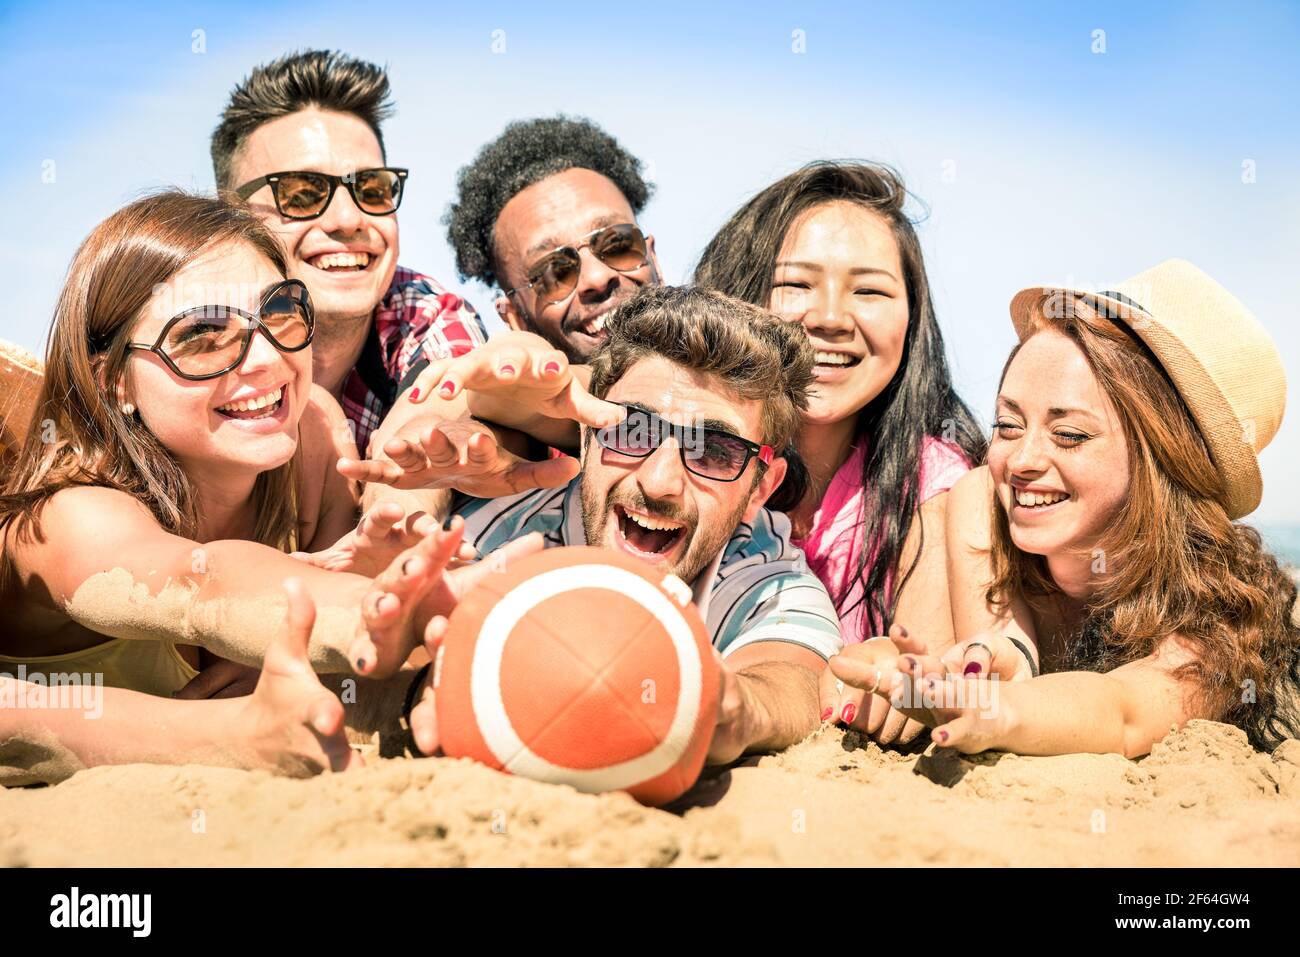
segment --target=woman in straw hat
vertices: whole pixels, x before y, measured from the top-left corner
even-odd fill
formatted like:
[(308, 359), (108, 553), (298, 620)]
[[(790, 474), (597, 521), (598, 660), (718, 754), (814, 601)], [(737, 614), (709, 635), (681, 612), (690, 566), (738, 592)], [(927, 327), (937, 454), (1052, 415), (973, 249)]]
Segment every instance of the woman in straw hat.
[(1111, 290), (1094, 294), (1051, 288), (1025, 289), (1010, 305), (1019, 342), (1003, 371), (987, 467), (971, 473), (954, 487), (949, 507), (948, 540), (955, 630), (969, 637), (939, 657), (921, 654), (883, 659), (868, 648), (832, 659), (831, 667), (843, 680), (887, 696), (931, 727), (935, 742), (966, 752), (994, 749), (1029, 754), (1116, 752), (1136, 757), (1194, 717), (1230, 722), (1243, 729), (1254, 745), (1267, 750), (1300, 731), (1300, 632), (1292, 618), (1298, 589), (1249, 526), (1233, 523), (1257, 507), (1263, 489), (1256, 455), (1278, 431), (1285, 403), (1285, 377), (1275, 345), (1246, 307), (1194, 265), (1170, 260)]

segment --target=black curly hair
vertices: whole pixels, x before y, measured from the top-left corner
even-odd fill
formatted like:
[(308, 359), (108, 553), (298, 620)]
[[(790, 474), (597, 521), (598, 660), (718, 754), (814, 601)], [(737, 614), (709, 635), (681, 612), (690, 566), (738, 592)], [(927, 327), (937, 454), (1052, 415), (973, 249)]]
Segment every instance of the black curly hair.
[(653, 186), (642, 178), (642, 163), (590, 119), (560, 116), (511, 122), (497, 139), (483, 147), (473, 161), (458, 172), (458, 200), (451, 204), (443, 220), (456, 256), (457, 269), (462, 279), (476, 278), (490, 286), (496, 282), (493, 247), (495, 225), (502, 209), (519, 192), (543, 179), (572, 168), (590, 169), (610, 179), (626, 197), (634, 213), (639, 214), (652, 194)]

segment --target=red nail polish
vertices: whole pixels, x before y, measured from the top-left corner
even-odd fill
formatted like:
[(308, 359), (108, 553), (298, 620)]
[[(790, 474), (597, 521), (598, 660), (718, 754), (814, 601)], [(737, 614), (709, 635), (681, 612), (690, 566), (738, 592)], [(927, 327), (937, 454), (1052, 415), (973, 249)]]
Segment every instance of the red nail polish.
[(455, 387), (453, 383), (447, 382), (442, 385), (439, 390), (442, 395), (449, 397), (454, 391)]
[(963, 674), (968, 675), (977, 675), (981, 672), (982, 668), (979, 662), (972, 661), (965, 666)]
[(507, 364), (501, 366), (499, 370), (500, 374), (505, 375), (513, 375), (515, 371), (514, 366)]
[(410, 393), (411, 400), (415, 400), (419, 398), (420, 393), (420, 389), (418, 387), (412, 389)]
[(841, 715), (842, 721), (846, 724), (851, 724), (857, 713), (856, 705), (849, 703), (843, 709)]
[(828, 707), (821, 713), (821, 720), (824, 722), (830, 719), (833, 714), (833, 707)]
[(941, 743), (946, 743), (949, 737), (949, 733), (945, 730), (941, 730), (938, 732), (938, 736)]
[(556, 374), (560, 372), (560, 366), (558, 362), (552, 361), (546, 364), (543, 371), (548, 374)]

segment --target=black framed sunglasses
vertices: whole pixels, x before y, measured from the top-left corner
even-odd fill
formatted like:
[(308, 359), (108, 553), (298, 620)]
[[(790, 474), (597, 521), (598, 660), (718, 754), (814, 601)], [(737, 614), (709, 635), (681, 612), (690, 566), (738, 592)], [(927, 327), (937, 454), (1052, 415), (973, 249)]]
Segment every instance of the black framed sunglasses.
[(270, 186), (277, 211), (284, 218), (298, 220), (314, 219), (324, 214), (340, 184), (346, 186), (358, 208), (369, 215), (384, 216), (394, 214), (400, 205), (404, 190), (404, 184), (409, 175), (408, 169), (384, 167), (360, 170), (340, 176), (314, 171), (292, 171), (272, 173), (244, 184), (235, 191), (240, 199), (246, 201), (263, 186)]
[(153, 344), (128, 343), (128, 349), (149, 351), (157, 355), (179, 377), (193, 382), (219, 377), (238, 367), (246, 356), (255, 331), (260, 330), (279, 351), (287, 353), (300, 351), (311, 343), (314, 332), (314, 314), (306, 286), (299, 280), (289, 278), (266, 289), (256, 315), (228, 305), (205, 305), (191, 308), (169, 319)]
[(764, 468), (770, 464), (774, 456), (773, 447), (755, 443), (728, 431), (714, 427), (678, 425), (667, 421), (656, 414), (638, 406), (617, 403), (627, 410), (627, 417), (619, 424), (595, 431), (595, 438), (602, 448), (617, 454), (637, 458), (649, 457), (669, 435), (677, 440), (683, 466), (692, 473), (711, 480), (722, 482), (737, 481), (745, 471), (751, 459), (757, 457)]
[(590, 247), (594, 256), (609, 267), (621, 273), (629, 273), (646, 266), (650, 259), (646, 239), (639, 228), (632, 224), (615, 224), (595, 230), (587, 235), (575, 246), (561, 246), (547, 253), (526, 270), (527, 282), (505, 291), (507, 296), (524, 289), (534, 289), (539, 300), (547, 305), (560, 302), (572, 295), (577, 287), (582, 265), (580, 250)]

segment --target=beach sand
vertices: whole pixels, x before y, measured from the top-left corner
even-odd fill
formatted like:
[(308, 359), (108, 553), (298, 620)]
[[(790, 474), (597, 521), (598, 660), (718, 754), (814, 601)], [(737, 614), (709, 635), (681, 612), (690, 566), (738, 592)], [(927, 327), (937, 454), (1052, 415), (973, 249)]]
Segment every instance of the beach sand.
[(710, 772), (677, 808), (645, 809), (623, 794), (594, 796), (503, 775), (461, 759), (369, 759), (362, 770), (300, 781), (226, 769), (137, 765), (89, 769), (52, 788), (0, 790), (0, 864), (12, 866), (441, 865), (1106, 865), (1253, 866), (1300, 865), (1300, 741), (1288, 740), (1271, 756), (1253, 751), (1239, 729), (1196, 720), (1137, 762), (1113, 754), (1033, 758), (993, 753), (969, 758), (945, 751), (904, 757), (829, 725), (783, 754), (757, 758), (724, 772)]

